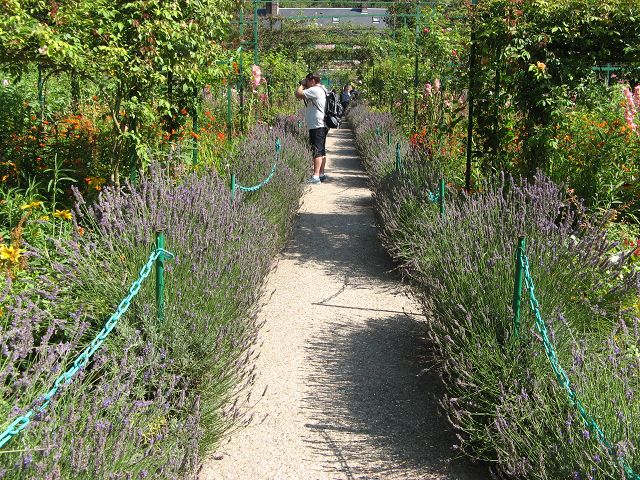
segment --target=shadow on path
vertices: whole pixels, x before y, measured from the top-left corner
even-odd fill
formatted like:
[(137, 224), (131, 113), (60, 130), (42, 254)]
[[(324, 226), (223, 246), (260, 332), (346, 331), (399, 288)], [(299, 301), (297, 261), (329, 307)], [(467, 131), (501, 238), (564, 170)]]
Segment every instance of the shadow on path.
[(417, 363), (425, 356), (427, 345), (421, 338), (421, 324), (407, 315), (390, 315), (353, 324), (348, 319), (330, 324), (306, 347), (310, 370), (316, 372), (309, 389), (312, 393), (304, 401), (313, 421), (306, 425), (311, 430), (318, 431), (327, 442), (323, 445), (312, 445), (327, 461), (327, 466), (335, 465), (334, 458), (340, 459), (340, 472), (348, 478), (365, 479), (405, 478), (402, 472), (406, 472), (406, 478), (439, 478), (469, 480), (480, 480), (489, 477), (482, 467), (470, 466), (467, 459), (450, 460), (455, 454), (451, 449), (455, 436), (445, 419), (439, 415), (436, 397), (442, 395), (442, 385), (437, 375), (421, 373)]
[(344, 146), (328, 148), (331, 170), (337, 176), (331, 182), (337, 191), (326, 211), (319, 207), (300, 215), (294, 237), (286, 252), (302, 265), (312, 262), (330, 275), (344, 279), (343, 286), (330, 296), (314, 303), (315, 308), (331, 310), (331, 320), (319, 326), (305, 346), (307, 369), (310, 373), (303, 407), (310, 421), (305, 426), (323, 439), (323, 443), (309, 442), (328, 469), (347, 478), (360, 480), (438, 478), (462, 480), (481, 480), (489, 477), (485, 469), (471, 465), (467, 459), (453, 460), (455, 453), (451, 449), (456, 436), (439, 412), (437, 398), (442, 397), (442, 385), (437, 375), (421, 373), (421, 363), (426, 356), (427, 345), (422, 337), (424, 324), (400, 311), (404, 302), (375, 294), (381, 290), (392, 296), (402, 292), (397, 276), (393, 272), (395, 266), (378, 241), (370, 192), (349, 130), (336, 130), (331, 135)]
[(328, 213), (324, 214), (312, 213), (301, 213), (295, 228), (295, 237), (288, 245), (284, 255), (301, 264), (313, 263), (324, 270), (328, 275), (341, 278), (366, 276), (368, 280), (387, 281), (394, 280), (395, 275), (391, 273), (396, 267), (379, 245), (376, 228), (373, 218), (361, 209), (354, 207), (351, 213)]

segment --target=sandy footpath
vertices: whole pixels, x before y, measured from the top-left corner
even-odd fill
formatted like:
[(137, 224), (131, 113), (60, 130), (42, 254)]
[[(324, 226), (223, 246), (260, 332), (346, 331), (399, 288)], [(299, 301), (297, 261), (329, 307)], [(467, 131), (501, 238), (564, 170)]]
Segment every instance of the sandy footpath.
[(311, 185), (304, 199), (293, 237), (280, 258), (277, 269), (270, 276), (266, 290), (269, 299), (259, 315), (265, 323), (260, 335), (260, 355), (257, 362), (258, 375), (251, 400), (252, 424), (234, 433), (205, 464), (200, 478), (207, 480), (449, 479), (478, 480), (489, 478), (484, 469), (454, 457), (454, 435), (438, 412), (436, 396), (441, 388), (434, 374), (421, 374), (417, 361), (427, 348), (421, 338), (419, 309), (406, 297), (389, 259), (377, 240), (371, 198), (349, 129), (332, 130), (327, 141), (329, 179), (321, 185)]

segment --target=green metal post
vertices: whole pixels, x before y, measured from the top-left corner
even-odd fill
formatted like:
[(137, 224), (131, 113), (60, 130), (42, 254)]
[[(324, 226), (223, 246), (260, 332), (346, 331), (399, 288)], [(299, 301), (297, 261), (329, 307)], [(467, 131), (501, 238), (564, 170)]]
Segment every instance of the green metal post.
[(130, 180), (132, 184), (136, 184), (137, 182), (138, 177), (137, 166), (137, 156), (135, 153), (135, 146), (131, 146), (130, 149)]
[(253, 5), (253, 31), (254, 61), (254, 65), (259, 65), (258, 41), (258, 37), (259, 33), (258, 28), (258, 4), (257, 0), (254, 0)]
[[(197, 165), (198, 161), (198, 141), (199, 127), (198, 120), (197, 99), (197, 95), (194, 104), (194, 108), (192, 116), (192, 129), (194, 134), (195, 134), (192, 140), (192, 165)], [(196, 90), (196, 96), (198, 91)]]
[[(394, 86), (390, 89), (389, 102), (389, 112), (393, 115), (395, 107), (394, 105), (395, 99), (395, 91), (397, 73), (397, 69), (392, 69), (392, 86)], [(397, 46), (396, 41), (397, 17), (393, 17), (393, 28), (392, 32), (393, 48), (392, 54), (393, 56), (392, 61), (392, 65), (397, 65)], [(390, 145), (390, 142), (387, 143)]]
[(235, 173), (232, 173), (231, 176), (230, 186), (231, 194), (231, 203), (233, 204), (234, 199), (235, 201), (236, 185), (236, 178)]
[(387, 133), (387, 145), (390, 146), (391, 146), (392, 141), (391, 140), (391, 133), (389, 130)]
[(439, 199), (440, 213), (441, 217), (444, 217), (445, 213), (445, 181), (443, 177), (441, 180), (440, 178), (439, 189)]
[[(130, 140), (129, 150), (130, 172), (130, 180), (132, 184), (137, 183), (138, 175), (138, 159), (137, 155), (136, 146), (134, 142)], [(129, 125), (130, 127), (129, 132), (135, 132), (137, 127), (135, 119), (131, 119)]]
[(281, 141), (279, 137), (277, 137), (275, 141), (275, 149), (276, 159), (279, 159), (281, 148)]
[(375, 84), (375, 59), (372, 59), (372, 73), (371, 80), (369, 88), (370, 88), (370, 91), (374, 92), (375, 90), (374, 86)]
[(241, 51), (239, 61), (239, 82), (240, 116), (240, 125), (239, 127), (241, 132), (244, 132), (245, 114), (245, 106), (244, 83), (244, 79), (243, 68), (244, 70), (243, 61), (243, 51)]
[(40, 110), (40, 118), (41, 124), (44, 120), (45, 112), (44, 113), (45, 107), (44, 84), (44, 74), (43, 70), (44, 70), (43, 66), (40, 63), (38, 66), (38, 77), (37, 81), (38, 95), (38, 99)]
[(492, 143), (492, 147), (493, 153), (497, 155), (499, 144), (498, 135), (500, 120), (500, 106), (501, 108), (500, 100), (501, 78), (501, 68), (500, 64), (501, 54), (501, 48), (499, 45), (496, 50), (495, 65), (494, 97), (494, 122), (492, 136), (493, 136)]
[(473, 11), (472, 16), (472, 23), (471, 42), (470, 55), (469, 78), (468, 103), (468, 116), (467, 137), (466, 160), (465, 183), (465, 188), (467, 192), (471, 191), (472, 150), (473, 136), (474, 95), (475, 76), (476, 65), (476, 42), (475, 7), (477, 4), (477, 0), (472, 0)]
[(518, 245), (515, 258), (516, 264), (516, 268), (514, 286), (514, 290), (512, 306), (514, 314), (513, 322), (514, 330), (514, 337), (518, 338), (519, 334), (521, 310), (521, 301), (524, 271), (522, 257), (525, 253), (526, 241), (524, 236), (520, 236), (518, 240)]
[(397, 143), (396, 146), (396, 171), (399, 172), (400, 172), (401, 168), (401, 150), (400, 143)]
[(227, 116), (226, 114), (228, 136), (229, 140), (232, 136), (233, 132), (232, 105), (232, 90), (231, 83), (228, 78), (227, 81)]
[(71, 88), (71, 107), (73, 112), (77, 114), (79, 109), (80, 95), (80, 84), (78, 75), (77, 75), (74, 70), (71, 74), (70, 84)]
[[(164, 274), (164, 254), (160, 253), (157, 258), (155, 263), (156, 271), (156, 294), (157, 320), (161, 323), (164, 319), (164, 289), (165, 285)], [(156, 231), (156, 249), (164, 249), (165, 246), (164, 235), (163, 231)]]
[(415, 42), (415, 49), (414, 72), (414, 95), (413, 128), (415, 132), (417, 125), (418, 101), (419, 68), (419, 59), (418, 55), (419, 47), (419, 39), (420, 31), (419, 33), (420, 9), (420, 5), (418, 2), (416, 5), (416, 11)]
[(244, 15), (242, 7), (239, 13), (239, 27), (240, 47), (239, 70), (239, 87), (240, 109), (240, 132), (244, 132), (244, 118), (245, 110), (244, 87), (244, 75), (243, 64), (244, 50), (242, 46), (243, 45), (244, 31)]
[(376, 136), (380, 137), (381, 135), (381, 128), (382, 127), (378, 126), (375, 131)]
[(298, 120), (298, 130), (301, 131), (302, 129), (302, 121)]

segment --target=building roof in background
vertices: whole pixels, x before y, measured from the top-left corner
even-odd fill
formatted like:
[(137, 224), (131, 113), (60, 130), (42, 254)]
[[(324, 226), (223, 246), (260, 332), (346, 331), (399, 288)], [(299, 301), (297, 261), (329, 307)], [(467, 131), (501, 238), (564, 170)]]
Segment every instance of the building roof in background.
[[(310, 8), (278, 8), (278, 17), (282, 18), (311, 17), (307, 21), (322, 25), (326, 25), (351, 24), (366, 27), (386, 28), (385, 18), (388, 10), (384, 8), (369, 8), (363, 13), (360, 8), (329, 8), (314, 7)], [(258, 14), (262, 16), (266, 15), (266, 9), (261, 9)]]

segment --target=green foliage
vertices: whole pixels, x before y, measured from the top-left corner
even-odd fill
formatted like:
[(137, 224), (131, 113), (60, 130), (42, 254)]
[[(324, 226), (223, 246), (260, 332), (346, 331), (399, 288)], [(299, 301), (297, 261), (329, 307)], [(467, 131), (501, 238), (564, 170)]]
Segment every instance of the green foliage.
[[(199, 90), (208, 82), (221, 79), (226, 70), (215, 62), (226, 54), (220, 44), (230, 19), (231, 1), (201, 1), (166, 4), (155, 1), (117, 5), (111, 2), (65, 2), (48, 5), (41, 2), (8, 2), (9, 15), (0, 18), (0, 67), (16, 75), (29, 73), (36, 64), (43, 75), (42, 86), (52, 76), (69, 71), (76, 86), (80, 79), (91, 82), (92, 94), (100, 98), (113, 135), (112, 140), (110, 173), (114, 181), (118, 183), (120, 171), (133, 154), (148, 162), (149, 130), (161, 122), (169, 132), (173, 129), (171, 119), (187, 106), (192, 106)], [(47, 117), (44, 111), (39, 112), (41, 122)], [(72, 95), (78, 94), (78, 88), (72, 85)], [(42, 98), (38, 100), (42, 111), (44, 102)]]
[[(474, 93), (478, 101), (476, 107), (476, 145), (484, 167), (499, 169), (515, 161), (502, 153), (511, 141), (509, 131), (518, 133), (520, 147), (518, 171), (531, 176), (538, 168), (553, 173), (551, 162), (557, 162), (554, 152), (557, 145), (550, 133), (553, 124), (563, 124), (565, 118), (586, 107), (592, 110), (588, 90), (594, 90), (592, 68), (612, 63), (624, 66), (630, 73), (638, 63), (634, 54), (640, 46), (640, 30), (637, 20), (640, 11), (637, 2), (626, 0), (603, 2), (592, 0), (574, 0), (566, 2), (532, 2), (512, 3), (496, 0), (478, 3), (474, 26), (477, 42), (476, 71), (474, 81)], [(616, 163), (618, 159), (606, 152), (606, 163)]]

